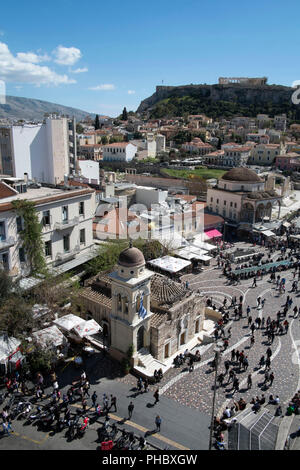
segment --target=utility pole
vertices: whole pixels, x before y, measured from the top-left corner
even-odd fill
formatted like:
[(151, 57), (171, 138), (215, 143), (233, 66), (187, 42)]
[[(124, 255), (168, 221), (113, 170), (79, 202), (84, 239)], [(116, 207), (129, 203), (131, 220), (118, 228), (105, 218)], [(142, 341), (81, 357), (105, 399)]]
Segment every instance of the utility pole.
[(213, 449), (212, 448), (213, 431), (214, 425), (215, 408), (216, 392), (217, 380), (218, 368), (221, 355), (221, 349), (220, 347), (217, 343), (214, 349), (215, 355), (215, 370), (214, 389), (213, 398), (212, 411), (210, 429), (209, 450)]

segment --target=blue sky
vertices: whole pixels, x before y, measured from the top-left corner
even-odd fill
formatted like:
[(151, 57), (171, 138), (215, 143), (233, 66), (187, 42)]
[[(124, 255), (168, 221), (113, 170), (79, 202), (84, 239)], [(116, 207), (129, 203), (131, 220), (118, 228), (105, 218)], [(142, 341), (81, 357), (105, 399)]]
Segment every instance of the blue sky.
[(300, 0), (254, 0), (246, 4), (240, 1), (163, 0), (141, 1), (134, 0), (94, 1), (55, 0), (44, 2), (33, 0), (27, 2), (16, 0), (3, 4), (0, 9), (0, 78), (6, 82), (6, 94), (41, 99), (79, 108), (87, 111), (114, 116), (119, 115), (125, 105), (128, 110), (136, 110), (141, 100), (151, 95), (158, 84), (173, 85), (196, 83), (217, 83), (219, 76), (268, 76), (268, 82), (291, 86), (293, 82), (300, 79), (299, 55), (300, 37), (299, 30)]

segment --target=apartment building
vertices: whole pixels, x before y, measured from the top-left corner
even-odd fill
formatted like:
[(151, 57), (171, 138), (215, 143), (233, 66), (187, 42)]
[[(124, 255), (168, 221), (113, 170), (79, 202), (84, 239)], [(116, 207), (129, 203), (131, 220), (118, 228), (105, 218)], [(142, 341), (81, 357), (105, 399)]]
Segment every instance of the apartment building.
[(250, 156), (252, 147), (248, 146), (239, 145), (234, 143), (230, 143), (222, 145), (222, 149), (225, 153), (224, 152), (223, 162), (224, 166), (235, 167), (241, 167), (246, 165)]
[(92, 223), (95, 211), (95, 192), (91, 189), (61, 189), (36, 185), (28, 187), (25, 181), (15, 178), (3, 178), (0, 182), (0, 266), (13, 277), (21, 277), (29, 275), (29, 264), (20, 234), (24, 227), (24, 222), (15, 212), (12, 205), (12, 201), (25, 199), (34, 202), (42, 228), (42, 236), (44, 244), (44, 253), (47, 265), (52, 268), (58, 267), (63, 270), (68, 270), (67, 262), (73, 260), (74, 266), (81, 264), (96, 255), (89, 257), (93, 243)]
[(137, 151), (137, 147), (129, 142), (123, 142), (111, 143), (113, 144), (104, 145), (102, 149), (103, 155), (103, 161), (131, 161), (135, 156)]
[(272, 165), (275, 161), (276, 157), (283, 153), (284, 153), (284, 147), (279, 144), (258, 144), (253, 147), (249, 161), (250, 164), (261, 165), (267, 165), (265, 166)]
[(1, 174), (7, 175), (18, 178), (24, 178), (24, 173), (29, 178), (43, 183), (56, 184), (63, 179), (65, 174), (71, 174), (75, 173), (77, 156), (76, 131), (76, 124), (75, 119), (70, 119), (53, 115), (46, 118), (43, 123), (5, 126), (0, 127), (0, 166)]

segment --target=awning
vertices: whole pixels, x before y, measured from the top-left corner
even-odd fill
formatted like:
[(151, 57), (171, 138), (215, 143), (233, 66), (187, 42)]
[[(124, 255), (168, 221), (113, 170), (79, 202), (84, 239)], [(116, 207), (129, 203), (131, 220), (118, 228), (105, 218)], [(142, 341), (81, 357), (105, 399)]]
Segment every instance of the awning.
[(77, 334), (82, 338), (88, 336), (93, 335), (97, 333), (102, 330), (101, 326), (94, 320), (92, 319), (90, 320), (89, 320), (79, 324), (73, 328), (73, 331)]
[(68, 314), (53, 321), (57, 326), (67, 331), (68, 331), (82, 323), (86, 323), (87, 322), (83, 319), (77, 316), (72, 314)]
[(67, 339), (65, 337), (58, 328), (58, 327), (54, 325), (52, 326), (36, 332), (32, 333), (32, 335), (37, 343), (41, 346), (45, 348), (47, 348), (56, 347), (67, 343)]
[(276, 234), (275, 234), (271, 231), (270, 230), (266, 230), (266, 231), (261, 232), (264, 236), (269, 237), (276, 236)]
[(210, 230), (206, 232), (204, 232), (204, 239), (210, 239), (215, 238), (222, 237), (222, 233), (220, 233), (217, 229), (213, 229), (211, 230)]
[(0, 336), (0, 362), (5, 361), (7, 360), (9, 356), (13, 355), (18, 349), (21, 343), (21, 341), (13, 337), (9, 337), (5, 335), (1, 335), (3, 336)]
[(153, 266), (166, 271), (172, 273), (178, 272), (187, 267), (191, 265), (191, 262), (182, 259), (169, 256), (163, 256), (165, 257), (155, 259), (150, 261), (149, 260), (149, 264)]

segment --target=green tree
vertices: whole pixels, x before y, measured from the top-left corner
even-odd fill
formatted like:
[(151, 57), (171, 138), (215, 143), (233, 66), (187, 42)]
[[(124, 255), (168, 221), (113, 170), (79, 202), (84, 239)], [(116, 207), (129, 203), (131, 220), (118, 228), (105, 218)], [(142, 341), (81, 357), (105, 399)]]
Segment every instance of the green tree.
[(46, 272), (46, 263), (44, 255), (44, 243), (42, 237), (42, 226), (39, 221), (38, 214), (32, 201), (25, 200), (20, 200), (12, 201), (12, 205), (18, 216), (21, 216), (24, 222), (24, 228), (20, 233), (20, 237), (23, 243), (23, 246), (26, 253), (30, 268), (30, 272), (33, 274)]
[(100, 129), (100, 125), (99, 116), (98, 113), (95, 118), (95, 122), (94, 124), (95, 130), (96, 130)]
[(125, 106), (122, 113), (122, 115), (121, 120), (123, 121), (127, 121), (128, 119), (128, 114)]
[(85, 131), (84, 130), (83, 126), (79, 123), (77, 123), (76, 126), (76, 132), (77, 134), (81, 134)]
[(105, 135), (101, 137), (101, 142), (104, 146), (105, 145), (109, 142), (108, 141), (107, 135), (106, 137)]

